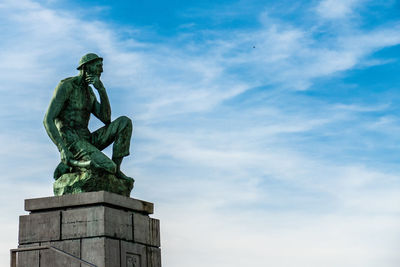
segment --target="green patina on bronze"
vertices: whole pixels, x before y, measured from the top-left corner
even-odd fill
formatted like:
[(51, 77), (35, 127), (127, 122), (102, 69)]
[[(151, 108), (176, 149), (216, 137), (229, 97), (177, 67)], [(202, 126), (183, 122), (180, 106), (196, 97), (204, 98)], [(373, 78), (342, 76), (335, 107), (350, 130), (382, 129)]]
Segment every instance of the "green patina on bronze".
[(56, 196), (68, 194), (72, 194), (84, 192), (101, 191), (106, 191), (115, 193), (129, 197), (132, 187), (132, 181), (125, 179), (118, 179), (115, 175), (104, 172), (102, 173), (93, 173), (90, 171), (83, 171), (85, 172), (70, 173), (64, 174), (58, 179), (56, 181), (53, 186), (54, 193)]
[[(123, 158), (129, 154), (130, 142), (132, 131), (132, 123), (129, 118), (122, 116), (111, 122), (111, 109), (106, 90), (100, 79), (103, 68), (103, 59), (95, 54), (89, 53), (82, 57), (78, 65), (79, 75), (62, 80), (55, 89), (54, 93), (44, 119), (44, 125), (49, 136), (60, 152), (61, 160), (54, 173), (55, 182), (53, 187), (55, 195), (60, 195), (84, 192), (99, 191), (103, 190), (129, 196), (133, 186), (134, 180), (123, 173), (120, 168)], [(88, 126), (91, 113), (106, 125), (93, 132), (89, 131)], [(100, 151), (113, 143), (112, 160)], [(90, 84), (98, 91), (100, 98), (98, 103)]]

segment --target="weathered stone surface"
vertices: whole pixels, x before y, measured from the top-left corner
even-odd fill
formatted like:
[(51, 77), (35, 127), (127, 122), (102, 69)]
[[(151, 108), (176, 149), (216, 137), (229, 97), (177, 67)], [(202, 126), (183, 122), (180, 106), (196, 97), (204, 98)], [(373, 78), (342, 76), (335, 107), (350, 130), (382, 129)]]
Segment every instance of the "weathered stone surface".
[(147, 216), (141, 214), (133, 213), (133, 238), (134, 242), (152, 246), (159, 247), (160, 245), (160, 229), (159, 220), (151, 218)]
[(132, 212), (128, 212), (106, 207), (105, 210), (105, 235), (112, 237), (131, 241), (133, 239)]
[[(18, 252), (17, 254), (17, 257), (18, 267), (39, 267), (39, 250), (37, 250), (35, 251)], [(17, 247), (22, 248), (35, 247), (39, 246), (39, 243), (31, 243), (33, 244), (25, 245), (20, 245)]]
[(157, 247), (160, 247), (160, 221), (157, 219), (150, 218), (150, 240), (149, 245)]
[(62, 239), (75, 238), (91, 237), (102, 236), (104, 235), (104, 229), (105, 225), (104, 220), (104, 207), (98, 206), (99, 207), (94, 207), (78, 209), (73, 209), (62, 212)]
[(134, 213), (133, 216), (133, 238), (134, 242), (141, 243), (147, 245), (151, 244), (150, 243), (150, 219), (148, 216), (140, 214)]
[[(153, 212), (153, 204), (102, 191), (54, 197), (26, 200), (25, 204), (26, 210), (31, 211), (30, 215), (20, 217), (20, 245), (49, 245), (53, 246), (101, 267), (161, 267), (160, 236), (160, 221), (148, 216), (149, 211)], [(50, 267), (66, 266), (79, 267), (78, 263), (66, 256), (50, 250), (39, 251), (20, 254), (21, 262), (27, 262), (26, 267)]]
[[(102, 237), (98, 238), (88, 238), (82, 239), (82, 247), (81, 251), (82, 259), (94, 264), (100, 267), (116, 267), (120, 266), (120, 241), (118, 240)], [(125, 264), (121, 266), (126, 266)]]
[(19, 227), (19, 244), (24, 244), (29, 243), (51, 241), (60, 239), (60, 211), (54, 211), (50, 212), (44, 212), (33, 214), (28, 215), (20, 216)]
[(67, 173), (63, 175), (58, 179), (54, 182), (53, 187), (54, 194), (57, 196), (69, 194), (73, 194), (85, 192), (106, 191), (118, 194), (129, 197), (131, 191), (133, 187), (134, 180), (131, 178), (124, 179), (118, 178), (114, 175), (106, 172), (99, 172), (86, 171), (82, 172)]
[(138, 244), (128, 242), (124, 241), (121, 241), (121, 266), (125, 267), (148, 267), (147, 263), (147, 259), (146, 246)]
[(98, 206), (94, 207), (91, 207), (67, 210), (62, 212), (62, 239), (93, 237), (106, 236), (128, 240), (132, 240), (132, 216), (130, 212), (102, 206)]
[(147, 247), (147, 267), (161, 267), (161, 249), (153, 247)]
[(32, 213), (45, 210), (62, 209), (69, 208), (92, 205), (99, 205), (106, 204), (109, 206), (113, 206), (124, 209), (134, 211), (145, 214), (152, 214), (154, 210), (154, 206), (153, 203), (148, 202), (123, 196), (116, 194), (104, 191), (97, 192), (92, 192), (68, 195), (30, 199), (25, 200), (25, 211), (31, 211)]
[[(66, 266), (71, 267), (80, 267), (79, 261), (70, 258), (64, 255), (51, 250), (40, 250), (40, 267), (64, 267)], [(76, 240), (68, 240), (52, 242), (47, 242), (41, 243), (42, 246), (49, 245), (80, 258), (80, 240), (78, 239)]]

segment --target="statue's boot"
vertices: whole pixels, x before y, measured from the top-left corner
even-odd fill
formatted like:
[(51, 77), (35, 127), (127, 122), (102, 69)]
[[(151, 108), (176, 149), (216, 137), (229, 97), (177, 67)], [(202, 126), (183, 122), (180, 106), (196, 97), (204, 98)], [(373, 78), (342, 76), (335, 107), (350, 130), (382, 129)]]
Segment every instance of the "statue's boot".
[(131, 177), (129, 177), (126, 175), (120, 170), (118, 170), (116, 174), (116, 177), (120, 179), (131, 180), (133, 180), (134, 183), (135, 180)]

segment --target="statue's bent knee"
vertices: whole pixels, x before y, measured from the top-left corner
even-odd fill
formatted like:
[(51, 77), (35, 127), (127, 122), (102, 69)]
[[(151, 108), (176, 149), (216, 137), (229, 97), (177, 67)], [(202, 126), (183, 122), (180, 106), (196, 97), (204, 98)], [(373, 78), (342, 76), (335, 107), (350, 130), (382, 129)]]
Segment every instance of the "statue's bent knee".
[(127, 129), (131, 132), (133, 127), (132, 120), (126, 116), (121, 116), (116, 119), (116, 122), (118, 122), (119, 128), (121, 130)]

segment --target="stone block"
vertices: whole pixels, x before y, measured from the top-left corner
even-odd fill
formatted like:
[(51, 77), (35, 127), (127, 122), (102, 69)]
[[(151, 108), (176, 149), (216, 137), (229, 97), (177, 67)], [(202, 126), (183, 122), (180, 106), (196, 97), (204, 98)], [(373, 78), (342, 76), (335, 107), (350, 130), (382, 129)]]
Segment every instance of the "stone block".
[(112, 237), (132, 241), (133, 240), (132, 213), (127, 211), (119, 210), (112, 208), (105, 207), (105, 235)]
[(127, 210), (147, 214), (152, 214), (154, 210), (154, 206), (153, 203), (148, 202), (127, 197), (104, 191), (99, 191), (97, 192), (91, 192), (59, 196), (30, 199), (25, 199), (25, 210), (33, 213), (38, 211), (70, 208), (73, 207), (79, 207), (93, 205), (102, 205), (113, 206)]
[(102, 206), (95, 206), (84, 208), (67, 210), (62, 212), (62, 239), (93, 237), (97, 237), (104, 236), (118, 238), (126, 240), (132, 240), (132, 216), (130, 212)]
[(132, 243), (124, 241), (121, 241), (121, 266), (126, 267), (148, 267), (147, 262), (147, 255), (146, 246), (140, 244)]
[[(64, 255), (59, 253), (52, 250), (40, 250), (40, 267), (66, 267), (64, 266), (73, 267), (80, 267), (79, 261), (70, 258)], [(80, 258), (80, 240), (78, 239), (76, 240), (68, 240), (52, 242), (46, 242), (41, 244), (42, 246), (47, 245), (52, 246), (77, 257)]]
[(161, 267), (161, 249), (153, 247), (147, 247), (147, 267)]
[(83, 260), (87, 261), (96, 265), (99, 267), (117, 267), (121, 266), (120, 263), (120, 241), (118, 240), (102, 237), (97, 238), (88, 238), (82, 239), (81, 248), (81, 256)]
[(151, 218), (145, 215), (134, 213), (133, 216), (133, 238), (134, 242), (157, 247), (160, 247), (160, 227), (159, 220)]
[(150, 243), (150, 219), (148, 216), (140, 214), (134, 213), (133, 216), (133, 238), (134, 242), (140, 243), (142, 244), (149, 245)]
[(62, 239), (77, 238), (91, 237), (100, 236), (104, 235), (104, 207), (95, 207), (76, 209), (67, 210), (62, 212), (62, 222), (61, 226), (62, 230)]
[(157, 219), (150, 218), (150, 240), (149, 245), (156, 247), (160, 247), (160, 221)]
[(33, 214), (28, 215), (20, 216), (19, 225), (19, 244), (25, 244), (29, 243), (51, 241), (60, 239), (60, 211), (54, 211), (50, 212), (44, 212)]
[[(18, 252), (17, 255), (17, 266), (20, 267), (40, 267), (39, 262), (39, 250), (34, 250), (36, 251), (32, 251)], [(22, 248), (35, 247), (39, 246), (39, 243), (31, 243), (33, 244), (25, 245), (20, 245), (17, 247)]]

